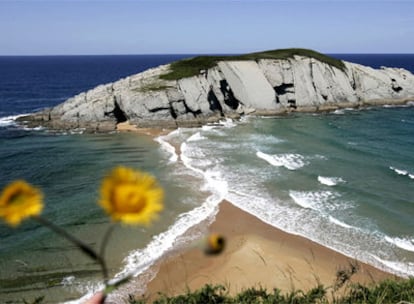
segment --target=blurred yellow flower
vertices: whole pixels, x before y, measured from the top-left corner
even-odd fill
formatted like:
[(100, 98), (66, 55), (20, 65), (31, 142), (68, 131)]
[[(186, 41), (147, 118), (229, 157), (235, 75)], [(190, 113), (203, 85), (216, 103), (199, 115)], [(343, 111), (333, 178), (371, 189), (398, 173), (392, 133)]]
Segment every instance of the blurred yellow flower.
[(101, 188), (101, 198), (99, 202), (101, 206), (111, 217), (115, 221), (120, 221), (127, 224), (141, 224), (148, 225), (153, 220), (157, 218), (158, 214), (163, 208), (163, 190), (157, 183), (156, 179), (149, 174), (120, 166), (112, 170), (111, 174), (104, 178)]
[(3, 191), (0, 197), (0, 217), (8, 224), (12, 226), (17, 226), (24, 219), (28, 217), (40, 214), (43, 208), (43, 194), (39, 189), (22, 180), (17, 180), (8, 185)]
[(217, 255), (223, 252), (226, 242), (225, 237), (219, 234), (213, 233), (208, 236), (206, 240), (204, 251), (205, 254), (210, 255)]

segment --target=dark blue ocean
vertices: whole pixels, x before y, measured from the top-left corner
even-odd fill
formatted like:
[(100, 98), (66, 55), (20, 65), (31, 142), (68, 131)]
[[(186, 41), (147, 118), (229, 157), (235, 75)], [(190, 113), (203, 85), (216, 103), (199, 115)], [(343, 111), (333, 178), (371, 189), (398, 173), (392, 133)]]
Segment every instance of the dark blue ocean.
[[(180, 59), (189, 55), (138, 55), (134, 56), (70, 56), (0, 57), (0, 189), (13, 180), (22, 178), (43, 189), (46, 206), (43, 215), (67, 229), (93, 246), (98, 246), (110, 222), (96, 204), (101, 178), (114, 166), (122, 164), (149, 171), (159, 179), (166, 192), (166, 210), (155, 224), (148, 228), (117, 228), (112, 235), (107, 252), (111, 276), (119, 276), (130, 271), (139, 273), (163, 252), (186, 240), (179, 239), (189, 227), (214, 212), (218, 202), (225, 199), (280, 229), (309, 238), (321, 244), (385, 270), (401, 275), (414, 276), (414, 106), (386, 107), (358, 110), (347, 109), (326, 114), (293, 114), (289, 116), (269, 118), (246, 118), (239, 122), (226, 121), (222, 127), (208, 126), (197, 129), (180, 129), (156, 139), (132, 133), (95, 134), (51, 133), (44, 129), (25, 129), (13, 122), (16, 116), (56, 105), (72, 96), (101, 84), (111, 82), (146, 69)], [(98, 267), (69, 244), (29, 220), (14, 230), (0, 223), (0, 302), (29, 300), (43, 295), (45, 304), (79, 299), (82, 295), (100, 288), (101, 276)], [(383, 66), (404, 68), (414, 73), (414, 54), (333, 54), (337, 58), (378, 68)], [(180, 160), (173, 149), (180, 145)], [(127, 290), (117, 296), (126, 296)]]

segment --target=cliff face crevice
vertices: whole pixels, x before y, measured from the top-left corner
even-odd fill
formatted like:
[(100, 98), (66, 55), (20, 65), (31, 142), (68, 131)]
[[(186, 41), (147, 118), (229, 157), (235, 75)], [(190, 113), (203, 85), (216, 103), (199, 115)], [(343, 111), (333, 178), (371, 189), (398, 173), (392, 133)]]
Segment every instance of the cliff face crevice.
[(307, 111), (330, 110), (337, 108), (392, 103), (403, 103), (414, 99), (414, 75), (407, 70), (396, 68), (386, 68), (376, 69), (344, 61), (345, 69), (340, 69), (312, 58), (296, 56), (288, 59), (272, 59), (221, 61), (215, 66), (207, 70), (200, 71), (199, 75), (175, 80), (164, 80), (159, 77), (168, 72), (171, 66), (166, 65), (151, 69), (106, 85), (102, 85), (73, 97), (58, 106), (21, 118), (32, 125), (41, 125), (54, 129), (85, 128), (91, 130), (106, 131), (116, 129), (116, 124), (127, 121), (140, 127), (163, 126), (167, 127), (186, 126), (196, 126), (228, 116), (235, 117), (248, 113), (275, 114), (293, 111)]
[[(119, 123), (126, 122), (128, 119), (124, 112), (120, 107), (117, 101), (115, 95), (113, 98), (114, 102), (114, 106), (113, 110), (108, 112), (104, 112), (104, 116), (108, 116), (109, 117), (114, 118), (117, 124)], [(80, 114), (78, 113), (77, 113), (78, 115)]]
[(239, 107), (240, 103), (240, 101), (234, 96), (233, 92), (225, 79), (224, 79), (220, 81), (220, 90), (222, 93), (224, 97), (224, 102), (227, 106), (233, 110), (235, 110)]

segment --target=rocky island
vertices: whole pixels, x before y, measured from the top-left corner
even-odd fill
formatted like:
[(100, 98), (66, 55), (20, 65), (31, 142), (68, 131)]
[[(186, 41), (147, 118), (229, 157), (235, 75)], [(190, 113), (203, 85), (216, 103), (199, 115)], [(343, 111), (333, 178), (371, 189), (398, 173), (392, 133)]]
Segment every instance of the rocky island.
[(387, 104), (403, 104), (414, 99), (414, 75), (405, 69), (384, 67), (377, 69), (335, 59), (313, 51), (304, 49), (286, 49), (235, 56), (200, 56), (175, 62), (145, 71), (108, 84), (101, 85), (86, 92), (81, 93), (52, 108), (45, 109), (40, 112), (19, 118), (20, 121), (31, 126), (42, 126), (52, 129), (61, 130), (82, 128), (91, 131), (114, 131), (119, 123), (127, 122), (136, 127), (162, 127), (173, 128), (183, 126), (199, 126), (206, 123), (217, 121), (225, 117), (237, 118), (244, 114), (273, 115), (297, 111), (307, 112), (326, 111), (342, 108)]

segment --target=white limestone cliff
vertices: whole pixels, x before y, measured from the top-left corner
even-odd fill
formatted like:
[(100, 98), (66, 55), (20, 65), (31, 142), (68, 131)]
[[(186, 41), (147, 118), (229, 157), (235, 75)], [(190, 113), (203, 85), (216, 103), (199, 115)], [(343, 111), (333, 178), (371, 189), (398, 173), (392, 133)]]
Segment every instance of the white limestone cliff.
[(263, 72), (255, 61), (228, 61), (224, 62), (219, 62), (218, 66), (232, 91), (233, 91), (235, 97), (246, 107), (258, 109), (275, 109), (277, 108), (275, 91), (266, 78)]
[(294, 56), (290, 59), (261, 59), (257, 61), (221, 61), (214, 67), (204, 71), (200, 71), (199, 75), (174, 81), (163, 80), (158, 77), (169, 71), (170, 65), (160, 66), (106, 85), (102, 85), (73, 97), (60, 105), (25, 118), (35, 124), (40, 124), (57, 129), (84, 128), (103, 131), (115, 129), (117, 123), (128, 120), (131, 124), (139, 126), (165, 126), (172, 127), (184, 125), (192, 126), (219, 119), (224, 116), (235, 116), (245, 113), (273, 114), (294, 111), (312, 111), (327, 110), (344, 107), (358, 107), (371, 104), (404, 103), (414, 99), (414, 75), (406, 70), (398, 68), (387, 68), (375, 69), (357, 64), (344, 62), (346, 68), (342, 70), (309, 57)]

